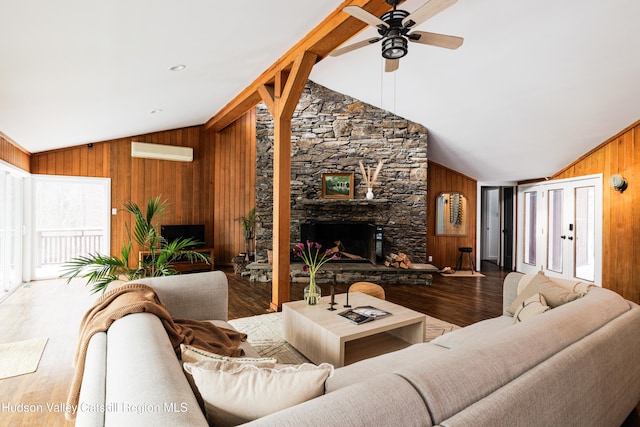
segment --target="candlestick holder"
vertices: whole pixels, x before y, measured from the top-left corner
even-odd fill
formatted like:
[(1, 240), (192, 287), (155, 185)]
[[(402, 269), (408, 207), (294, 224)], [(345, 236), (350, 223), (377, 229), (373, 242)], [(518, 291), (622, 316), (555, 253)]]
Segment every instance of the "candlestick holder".
[(338, 305), (337, 304), (335, 301), (335, 288), (334, 284), (331, 284), (330, 287), (330, 307), (327, 309), (330, 311), (335, 311), (334, 305)]
[(346, 303), (342, 306), (345, 308), (351, 308), (351, 305), (349, 303), (349, 291), (350, 285), (347, 289), (346, 296)]

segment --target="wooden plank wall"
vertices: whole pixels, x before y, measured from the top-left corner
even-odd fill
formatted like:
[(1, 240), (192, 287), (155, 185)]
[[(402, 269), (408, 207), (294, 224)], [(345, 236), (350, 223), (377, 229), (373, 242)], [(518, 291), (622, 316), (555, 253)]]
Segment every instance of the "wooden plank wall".
[(0, 159), (10, 164), (28, 172), (30, 172), (30, 154), (13, 143), (10, 138), (6, 137), (4, 134), (0, 133)]
[(214, 252), (216, 259), (225, 264), (230, 263), (232, 258), (245, 251), (245, 243), (243, 229), (239, 218), (248, 215), (249, 211), (255, 207), (256, 194), (255, 190), (256, 182), (256, 113), (254, 108), (239, 119), (218, 133), (211, 135), (215, 140), (213, 145), (214, 155), (214, 168), (216, 178), (214, 188), (215, 197), (213, 210), (215, 235), (214, 240)]
[[(613, 290), (629, 300), (640, 303), (640, 133), (640, 121), (610, 139), (553, 176), (553, 180), (600, 173), (603, 174), (603, 261), (602, 283), (603, 287)], [(629, 183), (628, 188), (622, 193), (614, 190), (608, 183), (612, 174), (621, 174)]]
[[(131, 222), (131, 216), (123, 210), (123, 204), (131, 200), (145, 207), (149, 198), (160, 195), (169, 201), (170, 206), (166, 214), (158, 223), (204, 223), (207, 234), (206, 241), (207, 245), (212, 245), (214, 232), (213, 228), (212, 209), (213, 179), (211, 175), (212, 149), (203, 144), (203, 126), (197, 126), (188, 128), (166, 131), (102, 142), (62, 149), (32, 155), (31, 172), (35, 174), (45, 174), (75, 176), (106, 177), (111, 178), (111, 202), (113, 207), (118, 209), (117, 215), (112, 216), (111, 229), (111, 253), (119, 253), (126, 236), (126, 224)], [(189, 163), (131, 158), (131, 141), (185, 146), (194, 148), (194, 161)]]
[[(473, 247), (474, 262), (476, 254), (476, 219), (477, 181), (451, 169), (430, 161), (428, 166), (427, 185), (427, 257), (432, 256), (432, 264), (440, 268), (447, 266), (455, 268), (459, 252), (458, 247)], [(459, 192), (467, 198), (468, 213), (468, 235), (459, 237), (453, 236), (435, 236), (435, 219), (436, 199), (443, 192)], [(462, 268), (469, 269), (468, 260), (464, 260)]]

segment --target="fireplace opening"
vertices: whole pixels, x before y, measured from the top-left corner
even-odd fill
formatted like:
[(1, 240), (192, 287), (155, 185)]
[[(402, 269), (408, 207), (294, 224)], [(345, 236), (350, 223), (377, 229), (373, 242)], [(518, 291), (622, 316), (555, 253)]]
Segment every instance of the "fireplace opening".
[(337, 247), (341, 252), (340, 258), (333, 262), (369, 262), (376, 264), (383, 261), (383, 227), (369, 222), (330, 222), (310, 221), (301, 223), (301, 242), (311, 241), (320, 243), (323, 250)]

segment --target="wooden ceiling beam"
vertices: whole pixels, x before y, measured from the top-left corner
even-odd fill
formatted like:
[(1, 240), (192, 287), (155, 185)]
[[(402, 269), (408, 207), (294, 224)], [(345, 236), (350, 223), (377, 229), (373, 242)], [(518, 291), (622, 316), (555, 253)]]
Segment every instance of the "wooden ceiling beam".
[(278, 73), (290, 71), (296, 59), (302, 54), (309, 52), (316, 55), (316, 63), (324, 58), (332, 51), (367, 27), (363, 22), (343, 12), (343, 8), (349, 5), (357, 5), (378, 16), (392, 8), (383, 0), (345, 0), (341, 5), (279, 59), (253, 82), (204, 124), (205, 130), (220, 131), (233, 122), (247, 111), (259, 103), (262, 99), (259, 92), (266, 86), (275, 84)]

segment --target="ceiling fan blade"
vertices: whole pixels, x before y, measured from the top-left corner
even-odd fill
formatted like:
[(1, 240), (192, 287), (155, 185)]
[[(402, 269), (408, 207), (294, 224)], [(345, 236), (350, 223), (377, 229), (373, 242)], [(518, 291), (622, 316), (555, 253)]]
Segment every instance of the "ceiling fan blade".
[(357, 49), (374, 43), (382, 39), (380, 37), (376, 37), (358, 42), (332, 51), (329, 55), (332, 56), (339, 56)]
[(456, 49), (463, 44), (464, 39), (460, 37), (441, 34), (436, 33), (417, 31), (415, 31), (408, 35), (409, 41), (450, 49)]
[(457, 0), (430, 0), (402, 20), (402, 25), (407, 28), (418, 25), (436, 15), (457, 2)]
[(374, 15), (358, 6), (351, 5), (343, 8), (343, 11), (360, 20), (374, 27), (378, 27), (381, 26), (385, 28), (389, 28), (389, 25)]
[(385, 72), (391, 72), (396, 71), (399, 67), (399, 59), (386, 59), (385, 62)]

